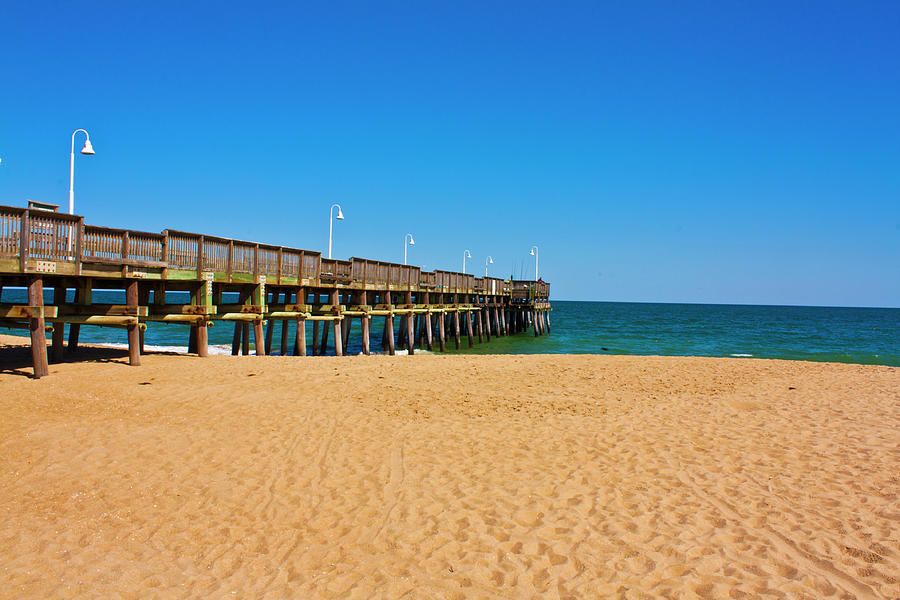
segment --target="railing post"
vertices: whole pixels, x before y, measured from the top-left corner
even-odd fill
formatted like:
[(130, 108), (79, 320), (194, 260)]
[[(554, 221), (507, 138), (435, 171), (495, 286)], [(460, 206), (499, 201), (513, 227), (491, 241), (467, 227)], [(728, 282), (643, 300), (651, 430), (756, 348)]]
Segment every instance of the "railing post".
[(234, 241), (230, 239), (228, 242), (227, 251), (227, 258), (226, 271), (227, 281), (230, 283), (232, 280), (233, 266)]
[(130, 250), (130, 237), (129, 232), (125, 231), (122, 238), (121, 249), (121, 257), (123, 261), (127, 260)]
[(169, 233), (167, 229), (162, 232), (163, 236), (162, 245), (162, 255), (161, 259), (165, 264), (162, 270), (162, 275), (163, 279), (167, 279), (167, 273), (169, 261)]
[(259, 244), (256, 243), (254, 253), (254, 261), (253, 272), (255, 277), (259, 277), (259, 248), (260, 250)]
[(279, 284), (281, 283), (282, 270), (283, 260), (283, 247), (279, 247), (278, 251), (277, 266), (277, 270), (276, 283)]
[[(84, 217), (82, 216), (77, 221), (75, 257), (76, 265), (76, 274), (81, 275), (84, 247)], [(63, 327), (61, 323), (59, 327)]]
[(202, 279), (202, 274), (204, 258), (204, 236), (200, 235), (198, 240), (197, 261), (196, 271), (197, 273), (197, 279)]
[(30, 212), (26, 209), (22, 215), (20, 225), (20, 270), (24, 273), (26, 269), (27, 261), (30, 250), (30, 232), (31, 228), (30, 217)]

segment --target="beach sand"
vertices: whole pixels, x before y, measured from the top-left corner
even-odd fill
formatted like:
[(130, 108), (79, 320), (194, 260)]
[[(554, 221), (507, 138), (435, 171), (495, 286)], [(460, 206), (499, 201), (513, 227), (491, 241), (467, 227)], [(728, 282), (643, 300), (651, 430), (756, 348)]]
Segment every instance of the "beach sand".
[(900, 598), (900, 368), (745, 359), (593, 356), (422, 356), (321, 358), (145, 356), (143, 367), (129, 368), (121, 350), (88, 351), (91, 362), (52, 364), (50, 378), (31, 380), (24, 348), (0, 350), (0, 598), (695, 598)]

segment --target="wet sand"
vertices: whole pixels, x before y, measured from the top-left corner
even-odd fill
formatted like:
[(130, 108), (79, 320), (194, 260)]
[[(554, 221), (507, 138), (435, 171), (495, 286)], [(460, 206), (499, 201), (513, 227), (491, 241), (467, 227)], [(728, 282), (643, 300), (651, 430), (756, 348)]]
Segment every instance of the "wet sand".
[(25, 351), (0, 347), (0, 598), (605, 598), (897, 598), (900, 589), (900, 368), (745, 359), (590, 356), (423, 356), (318, 358), (145, 356), (143, 367), (131, 368), (119, 350), (95, 350), (91, 362), (50, 365), (51, 377), (32, 381), (22, 360)]

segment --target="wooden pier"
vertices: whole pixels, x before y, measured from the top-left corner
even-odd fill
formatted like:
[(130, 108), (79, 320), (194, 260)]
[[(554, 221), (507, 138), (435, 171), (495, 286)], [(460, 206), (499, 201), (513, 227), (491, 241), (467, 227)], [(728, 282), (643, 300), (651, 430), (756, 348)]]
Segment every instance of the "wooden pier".
[[(208, 350), (207, 328), (217, 321), (234, 323), (232, 354), (250, 354), (251, 331), (256, 355), (271, 353), (276, 324), (280, 324), (280, 353), (307, 356), (306, 331), (309, 322), (313, 331), (311, 355), (324, 354), (330, 338), (336, 356), (344, 354), (353, 318), (361, 321), (363, 353), (370, 354), (373, 318), (383, 319), (381, 345), (390, 354), (405, 348), (411, 356), (417, 348), (445, 350), (449, 342), (459, 349), (464, 340), (469, 346), (532, 329), (535, 336), (549, 332), (549, 283), (530, 281), (512, 281), (439, 270), (427, 272), (415, 266), (358, 258), (340, 260), (324, 258), (317, 252), (171, 230), (152, 233), (85, 225), (83, 217), (38, 209), (0, 206), (0, 287), (25, 287), (29, 291), (27, 304), (0, 303), (0, 327), (29, 329), (35, 378), (48, 375), (47, 333), (51, 333), (50, 356), (56, 362), (77, 351), (81, 326), (123, 328), (127, 339), (130, 365), (139, 365), (145, 327), (152, 322), (178, 323), (189, 328), (188, 351), (206, 357)], [(93, 290), (125, 290), (124, 305), (93, 303)], [(191, 300), (186, 305), (166, 302), (166, 292), (188, 292)], [(295, 340), (288, 339), (288, 321), (296, 322)], [(44, 288), (53, 290), (52, 304), (44, 303)], [(395, 320), (399, 319), (399, 337), (395, 340)], [(225, 293), (238, 301), (224, 303)], [(68, 345), (65, 338), (65, 324), (69, 326)]]

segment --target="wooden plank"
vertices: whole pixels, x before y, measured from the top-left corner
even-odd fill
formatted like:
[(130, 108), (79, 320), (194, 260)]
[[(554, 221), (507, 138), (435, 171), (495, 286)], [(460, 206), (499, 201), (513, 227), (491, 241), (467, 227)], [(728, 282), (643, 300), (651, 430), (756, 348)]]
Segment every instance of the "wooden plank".
[(149, 315), (149, 307), (145, 306), (115, 305), (105, 304), (93, 304), (89, 305), (59, 305), (58, 316), (83, 315), (129, 316), (145, 317)]
[(9, 319), (27, 319), (40, 318), (49, 319), (58, 316), (58, 306), (34, 306), (12, 305), (0, 305), (0, 318)]
[[(166, 305), (158, 306), (154, 304), (152, 312), (153, 315), (179, 314), (188, 315), (216, 315), (220, 307), (211, 305), (207, 306), (189, 304), (185, 305)], [(241, 309), (240, 305), (222, 305), (223, 308), (227, 306), (235, 306)], [(149, 316), (149, 313), (137, 315), (140, 316)], [(243, 312), (241, 310), (228, 312)], [(147, 308), (142, 306), (140, 309)], [(249, 313), (254, 311), (245, 311)]]

